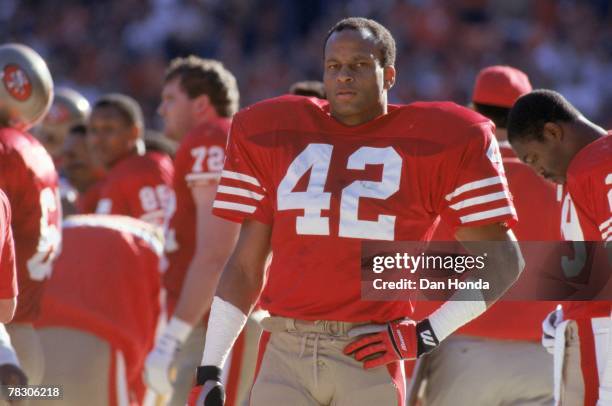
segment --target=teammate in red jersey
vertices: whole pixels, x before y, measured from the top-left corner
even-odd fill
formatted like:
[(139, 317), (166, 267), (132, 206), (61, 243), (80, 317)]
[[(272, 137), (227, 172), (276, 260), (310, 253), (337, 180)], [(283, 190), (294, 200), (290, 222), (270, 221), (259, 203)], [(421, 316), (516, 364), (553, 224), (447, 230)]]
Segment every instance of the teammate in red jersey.
[(26, 131), (45, 115), (51, 103), (53, 92), (53, 84), (50, 73), (43, 59), (31, 49), (22, 45), (10, 44), (0, 47), (0, 67), (2, 84), (0, 88), (0, 187), (6, 194), (11, 204), (13, 237), (15, 241), (19, 294), (19, 300), (13, 321), (7, 327), (21, 364), (31, 384), (37, 384), (42, 376), (43, 362), (40, 344), (32, 325), (40, 310), (40, 300), (46, 281), (50, 274), (53, 260), (60, 250), (61, 234), (61, 208), (59, 200), (58, 177), (51, 158), (42, 145)]
[(21, 369), (16, 353), (12, 345), (3, 323), (7, 323), (11, 321), (13, 317), (16, 305), (16, 299), (18, 291), (17, 286), (17, 277), (15, 261), (15, 253), (11, 225), (11, 213), (10, 204), (4, 192), (0, 189), (0, 385), (23, 385), (27, 384), (27, 378)]
[[(175, 160), (174, 187), (177, 205), (168, 214), (168, 225), (166, 235), (166, 253), (168, 267), (164, 275), (164, 285), (167, 290), (169, 322), (147, 360), (147, 379), (152, 389), (161, 394), (172, 394), (169, 405), (184, 405), (192, 384), (193, 372), (198, 365), (205, 333), (203, 317), (209, 308), (220, 273), (233, 247), (238, 229), (236, 224), (212, 216), (211, 210), (223, 164), (225, 147), (232, 117), (238, 108), (239, 96), (235, 78), (220, 62), (191, 56), (172, 60), (165, 77), (159, 113), (164, 119), (166, 136), (181, 142)], [(173, 367), (177, 369), (176, 379), (172, 384), (169, 371)]]
[(118, 94), (109, 94), (96, 101), (88, 124), (88, 136), (95, 153), (108, 171), (101, 189), (96, 211), (99, 214), (119, 214), (141, 219), (162, 227), (164, 214), (174, 198), (171, 186), (173, 173), (172, 160), (164, 154), (144, 151), (143, 135), (144, 123), (141, 109), (137, 102), (129, 96)]
[[(509, 228), (516, 218), (508, 193), (491, 122), (481, 116), (452, 103), (417, 103), (407, 106), (387, 105), (387, 94), (395, 80), (395, 43), (388, 30), (371, 19), (351, 18), (338, 22), (329, 32), (325, 42), (324, 80), (328, 101), (289, 96), (263, 101), (237, 114), (233, 120), (227, 156), (213, 210), (217, 215), (242, 223), (238, 243), (224, 270), (211, 309), (202, 364), (197, 373), (198, 404), (222, 405), (223, 389), (219, 379), (226, 355), (261, 293), (261, 305), (273, 316), (262, 321), (265, 331), (260, 349), (258, 374), (251, 393), (251, 405), (298, 404), (404, 405), (405, 388), (402, 359), (415, 358), (433, 349), (457, 328), (485, 311), (516, 279), (521, 269), (520, 252)], [(361, 300), (360, 257), (362, 241), (427, 240), (439, 214), (455, 227), (458, 240), (500, 240), (507, 254), (505, 266), (498, 261), (501, 251), (491, 246), (492, 271), (482, 276), (492, 288), (470, 301), (449, 301), (427, 319), (417, 322), (407, 319), (412, 313), (410, 302)], [(271, 250), (273, 254), (264, 289), (264, 265)]]
[(126, 216), (84, 215), (68, 217), (63, 224), (63, 238), (64, 248), (54, 265), (53, 274), (43, 298), (43, 309), (37, 325), (43, 346), (46, 363), (43, 384), (63, 386), (63, 399), (55, 404), (84, 405), (127, 405), (129, 400), (140, 405), (144, 394), (142, 375), (145, 356), (152, 346), (159, 313), (159, 259), (163, 251), (163, 241), (160, 228)]
[[(552, 357), (540, 346), (541, 320), (556, 306), (552, 302), (520, 302), (514, 301), (499, 301), (483, 315), (458, 330), (457, 334), (445, 341), (438, 350), (419, 362), (411, 395), (417, 397), (421, 383), (426, 380), (424, 395), (426, 404), (445, 405), (480, 405), (511, 404), (517, 401), (543, 405), (552, 403)], [(519, 242), (527, 242), (522, 245), (526, 266), (523, 276), (510, 291), (526, 292), (525, 285), (534, 281), (525, 277), (542, 271), (542, 258), (547, 258), (547, 254), (541, 251), (549, 246), (530, 241), (560, 241), (560, 205), (556, 198), (556, 191), (554, 185), (537, 176), (529, 167), (518, 160), (507, 141), (506, 123), (509, 111), (518, 97), (532, 90), (528, 77), (524, 72), (509, 66), (490, 66), (480, 71), (475, 82), (472, 100), (474, 110), (491, 119), (496, 126), (495, 136), (499, 142), (504, 167), (519, 220), (512, 228)], [(434, 234), (433, 241), (450, 241), (455, 240), (449, 227), (442, 222)], [(436, 309), (438, 302), (417, 303), (417, 313)], [(505, 360), (502, 368), (494, 361), (500, 358)], [(471, 368), (465, 369), (466, 359), (470, 362)], [(457, 372), (462, 370), (460, 380)]]
[(7, 323), (11, 321), (14, 315), (16, 305), (17, 289), (17, 278), (15, 260), (15, 253), (13, 237), (11, 227), (11, 211), (9, 202), (5, 194), (0, 189), (0, 323)]
[(74, 210), (79, 214), (90, 214), (95, 213), (100, 194), (104, 184), (105, 171), (96, 161), (87, 140), (87, 128), (83, 125), (77, 125), (70, 129), (63, 146), (62, 157), (62, 163), (63, 171), (70, 185), (75, 188), (78, 193), (74, 206)]
[[(551, 90), (537, 90), (520, 98), (510, 112), (508, 127), (509, 139), (519, 158), (530, 166), (540, 175), (557, 183), (564, 184), (569, 196), (564, 203), (563, 212), (564, 217), (573, 217), (579, 220), (568, 223), (563, 219), (563, 234), (566, 239), (580, 241), (598, 241), (611, 253), (612, 248), (612, 138), (609, 132), (589, 121), (561, 95)], [(544, 323), (544, 333), (555, 338), (555, 398), (558, 403), (564, 405), (591, 405), (612, 403), (612, 338), (611, 302), (583, 302), (564, 309), (564, 314), (555, 311)]]

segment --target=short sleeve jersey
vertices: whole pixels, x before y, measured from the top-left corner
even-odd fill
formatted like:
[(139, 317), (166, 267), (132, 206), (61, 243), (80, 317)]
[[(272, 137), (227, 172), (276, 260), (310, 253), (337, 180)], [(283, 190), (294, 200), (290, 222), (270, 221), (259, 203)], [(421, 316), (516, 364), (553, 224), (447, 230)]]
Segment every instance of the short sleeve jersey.
[(195, 252), (196, 230), (196, 208), (191, 189), (193, 185), (200, 183), (218, 182), (222, 171), (229, 128), (231, 123), (230, 119), (222, 118), (197, 127), (187, 134), (181, 142), (175, 158), (175, 171), (173, 185), (177, 203), (173, 205), (167, 214), (166, 247), (166, 258), (168, 262), (168, 267), (164, 275), (164, 283), (171, 301), (175, 301), (180, 293), (187, 269)]
[(172, 180), (174, 169), (171, 159), (166, 155), (156, 152), (149, 152), (144, 155), (132, 155), (123, 159), (110, 169), (101, 187), (96, 210), (96, 214), (114, 214), (130, 216), (163, 227), (164, 214), (168, 206), (173, 199)]
[[(576, 154), (568, 167), (566, 185), (567, 193), (564, 199), (562, 214), (562, 231), (565, 239), (573, 241), (595, 241), (609, 243), (612, 239), (612, 137), (609, 133), (586, 146)], [(591, 302), (574, 303), (567, 307), (566, 318), (604, 317), (609, 315), (612, 309), (611, 302)], [(602, 260), (602, 267), (605, 260), (605, 255), (598, 251), (592, 253), (595, 268)]]
[(18, 292), (17, 287), (17, 281), (14, 244), (11, 226), (11, 214), (10, 205), (5, 194), (0, 189), (0, 299), (8, 299), (15, 298)]
[(259, 103), (237, 114), (233, 120), (225, 164), (214, 205), (215, 214), (234, 221), (255, 220), (272, 226), (271, 244), (273, 253), (266, 286), (261, 296), (261, 306), (272, 314), (309, 320), (374, 321), (382, 322), (411, 315), (410, 302), (376, 302), (360, 300), (360, 262), (361, 242), (365, 240), (426, 240), (431, 236), (432, 226), (439, 214), (453, 227), (515, 222), (515, 212), (510, 199), (492, 123), (476, 113), (452, 103), (416, 103), (406, 106), (390, 106), (388, 113), (359, 126), (349, 127), (342, 125), (330, 116), (328, 102), (296, 96), (285, 96)]
[(32, 135), (9, 128), (1, 128), (0, 133), (0, 187), (6, 194), (11, 205), (12, 219), (11, 223), (15, 245), (19, 294), (19, 300), (13, 322), (32, 322), (38, 315), (44, 286), (51, 273), (53, 261), (61, 249), (61, 209), (58, 177), (52, 159), (42, 145)]
[(159, 295), (160, 290), (159, 259), (163, 249), (161, 230), (147, 223), (125, 216), (82, 215), (69, 217), (65, 220), (63, 233), (64, 249), (54, 265), (53, 274), (43, 297), (41, 316), (37, 323), (38, 327), (67, 327), (85, 331), (103, 338), (123, 353), (126, 361), (126, 374), (131, 387), (139, 382), (146, 355), (152, 347), (160, 310)]

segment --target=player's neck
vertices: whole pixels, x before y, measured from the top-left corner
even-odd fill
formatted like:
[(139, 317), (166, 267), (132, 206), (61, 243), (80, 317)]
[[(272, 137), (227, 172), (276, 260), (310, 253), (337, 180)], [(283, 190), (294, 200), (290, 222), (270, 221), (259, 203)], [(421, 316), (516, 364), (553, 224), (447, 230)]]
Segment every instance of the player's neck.
[(577, 122), (572, 124), (576, 129), (575, 133), (577, 137), (575, 141), (579, 149), (581, 149), (590, 144), (596, 141), (602, 137), (607, 135), (607, 131), (604, 129), (591, 122), (585, 118), (580, 118)]
[(373, 120), (378, 117), (382, 115), (387, 114), (387, 102), (382, 105), (378, 105), (377, 108), (364, 112), (352, 115), (340, 115), (336, 114), (333, 110), (329, 112), (331, 116), (342, 124), (346, 126), (358, 126)]

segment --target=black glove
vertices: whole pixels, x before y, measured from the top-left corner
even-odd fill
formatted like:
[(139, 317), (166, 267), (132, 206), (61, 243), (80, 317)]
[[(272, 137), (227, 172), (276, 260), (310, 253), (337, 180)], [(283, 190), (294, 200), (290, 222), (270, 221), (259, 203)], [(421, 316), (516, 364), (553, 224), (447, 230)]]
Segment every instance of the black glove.
[(225, 391), (221, 381), (222, 370), (215, 366), (201, 366), (197, 368), (196, 379), (196, 386), (192, 390), (190, 398), (194, 398), (197, 394), (197, 400), (194, 405), (201, 406), (223, 406), (225, 402)]

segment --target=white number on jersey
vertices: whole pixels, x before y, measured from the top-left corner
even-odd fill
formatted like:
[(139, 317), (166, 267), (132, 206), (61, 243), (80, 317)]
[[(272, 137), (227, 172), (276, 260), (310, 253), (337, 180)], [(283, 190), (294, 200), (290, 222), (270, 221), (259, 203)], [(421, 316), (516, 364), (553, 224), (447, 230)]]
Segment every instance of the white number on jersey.
[(191, 149), (191, 155), (195, 160), (192, 169), (192, 173), (199, 173), (204, 171), (203, 165), (205, 158), (209, 172), (218, 172), (223, 169), (224, 157), (224, 148), (218, 146), (204, 147), (202, 146)]
[[(377, 221), (359, 220), (358, 215), (359, 198), (364, 197), (378, 199), (387, 199), (399, 190), (402, 166), (401, 156), (391, 147), (381, 148), (361, 147), (348, 158), (347, 169), (362, 170), (369, 164), (383, 165), (382, 181), (356, 181), (344, 188), (341, 194), (339, 236), (353, 238), (362, 238), (386, 240), (393, 240), (395, 232), (395, 216), (379, 215)], [(321, 211), (330, 209), (331, 193), (324, 191), (332, 155), (333, 146), (328, 144), (309, 144), (292, 162), (278, 188), (277, 205), (279, 210), (304, 209), (304, 216), (298, 216), (296, 220), (296, 230), (297, 234), (320, 235), (330, 235), (329, 218), (321, 216)], [(298, 182), (309, 170), (310, 174), (306, 192), (293, 192)]]
[(31, 280), (39, 281), (43, 280), (51, 275), (53, 261), (59, 253), (61, 246), (61, 235), (60, 231), (55, 224), (49, 224), (49, 220), (51, 213), (58, 212), (59, 192), (49, 188), (45, 188), (41, 191), (40, 198), (41, 215), (40, 222), (40, 233), (36, 253), (28, 260), (27, 265)]
[(387, 199), (399, 190), (402, 164), (402, 160), (398, 153), (391, 147), (382, 148), (362, 147), (349, 157), (347, 169), (364, 170), (367, 164), (373, 165), (383, 164), (382, 180), (378, 182), (368, 181), (355, 181), (350, 185), (343, 189), (341, 200), (339, 232), (339, 236), (346, 237), (385, 240), (394, 240), (394, 229), (396, 216), (386, 215), (379, 215), (377, 221), (358, 220), (358, 213), (359, 197), (382, 199)]
[(167, 186), (162, 184), (154, 187), (150, 186), (145, 186), (139, 191), (139, 195), (143, 211), (148, 212), (159, 210), (166, 210), (168, 207), (173, 196), (173, 191)]

